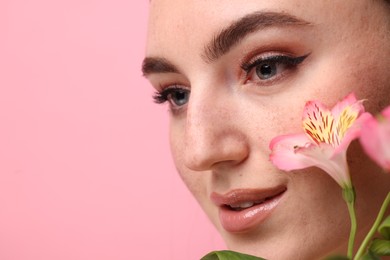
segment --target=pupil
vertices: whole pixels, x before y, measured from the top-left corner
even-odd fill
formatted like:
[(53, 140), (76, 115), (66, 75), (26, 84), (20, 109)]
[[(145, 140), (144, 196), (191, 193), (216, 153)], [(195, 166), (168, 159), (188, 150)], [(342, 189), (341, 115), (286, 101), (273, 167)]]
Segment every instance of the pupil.
[(179, 106), (184, 105), (186, 102), (187, 104), (188, 94), (186, 91), (178, 91), (174, 93), (172, 98), (174, 103)]
[(257, 66), (256, 72), (260, 79), (268, 79), (275, 75), (276, 73), (276, 68), (275, 64), (263, 64), (258, 67)]

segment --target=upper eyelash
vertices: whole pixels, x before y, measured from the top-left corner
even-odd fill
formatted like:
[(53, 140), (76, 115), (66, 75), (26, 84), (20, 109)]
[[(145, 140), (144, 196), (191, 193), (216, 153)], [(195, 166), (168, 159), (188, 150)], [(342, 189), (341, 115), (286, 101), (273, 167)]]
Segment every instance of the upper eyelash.
[(296, 65), (300, 64), (306, 58), (311, 54), (307, 54), (302, 56), (297, 57), (293, 57), (285, 55), (276, 55), (264, 58), (259, 58), (251, 62), (245, 62), (241, 64), (241, 68), (248, 74), (253, 68), (265, 62), (282, 63), (293, 66)]
[(153, 96), (154, 97), (152, 97), (155, 103), (160, 104), (165, 103), (167, 100), (167, 96), (165, 95), (161, 92), (156, 91)]
[(175, 84), (171, 86), (166, 88), (161, 88), (164, 90), (160, 91), (156, 91), (153, 96), (153, 98), (154, 102), (158, 104), (162, 104), (168, 101), (168, 96), (173, 93), (173, 92), (178, 90), (182, 90), (183, 88), (178, 85)]

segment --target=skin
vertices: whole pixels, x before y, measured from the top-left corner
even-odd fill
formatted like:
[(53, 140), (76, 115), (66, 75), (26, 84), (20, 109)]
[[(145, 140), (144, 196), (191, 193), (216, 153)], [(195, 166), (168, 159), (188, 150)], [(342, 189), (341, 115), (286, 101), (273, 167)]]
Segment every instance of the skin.
[[(297, 0), (245, 1), (153, 0), (150, 4), (150, 15), (146, 57), (163, 58), (175, 67), (177, 71), (144, 70), (145, 75), (157, 91), (176, 85), (191, 92), (189, 100), (180, 107), (171, 102), (170, 139), (173, 158), (182, 179), (221, 234), (230, 249), (271, 259), (318, 259), (333, 253), (345, 254), (349, 232), (349, 215), (338, 184), (325, 173), (315, 168), (288, 173), (277, 169), (269, 160), (269, 142), (277, 135), (302, 132), (301, 117), (304, 104), (309, 100), (319, 100), (330, 107), (350, 92), (354, 92), (359, 99), (365, 99), (365, 108), (374, 114), (390, 104), (390, 8), (384, 1), (364, 0), (325, 1)], [(218, 207), (209, 199), (212, 192), (223, 194), (235, 189), (268, 188), (282, 185), (287, 188), (281, 202), (266, 221), (244, 232), (229, 232), (222, 227), (218, 215)], [(386, 174), (364, 155), (356, 141), (348, 151), (350, 169), (357, 196), (356, 208), (359, 227), (356, 242), (360, 241), (371, 225), (386, 194), (390, 189), (390, 174)], [(215, 35), (238, 19), (255, 11), (288, 14), (309, 23), (305, 25), (275, 26), (263, 28), (248, 35), (221, 56), (211, 61), (205, 58), (205, 48)], [(273, 54), (281, 54), (296, 57), (309, 54), (307, 58), (294, 68), (279, 66), (277, 75), (271, 80), (263, 81), (252, 71), (249, 76), (240, 68), (241, 62)]]

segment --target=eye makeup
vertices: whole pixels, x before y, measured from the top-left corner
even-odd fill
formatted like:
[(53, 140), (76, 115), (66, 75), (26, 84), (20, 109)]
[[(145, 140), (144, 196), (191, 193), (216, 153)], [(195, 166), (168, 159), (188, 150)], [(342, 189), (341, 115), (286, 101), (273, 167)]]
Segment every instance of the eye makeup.
[(310, 54), (300, 55), (301, 56), (296, 55), (281, 53), (273, 52), (269, 52), (264, 54), (255, 56), (255, 57), (241, 63), (240, 68), (243, 72), (242, 79), (244, 84), (254, 84), (260, 87), (268, 87), (273, 85), (284, 79), (290, 75), (294, 75), (298, 67)]
[(248, 75), (251, 70), (257, 66), (264, 64), (282, 64), (288, 66), (296, 66), (302, 62), (310, 55), (308, 54), (297, 57), (292, 57), (292, 56), (276, 54), (277, 55), (270, 55), (267, 57), (259, 57), (252, 61), (242, 63), (240, 67), (241, 67)]

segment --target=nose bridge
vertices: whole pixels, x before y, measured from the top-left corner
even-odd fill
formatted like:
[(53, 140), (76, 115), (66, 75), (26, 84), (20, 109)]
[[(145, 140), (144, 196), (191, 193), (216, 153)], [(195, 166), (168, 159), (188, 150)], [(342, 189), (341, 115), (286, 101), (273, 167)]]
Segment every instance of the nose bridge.
[(209, 170), (215, 165), (223, 162), (238, 163), (246, 157), (248, 152), (245, 140), (245, 136), (238, 126), (239, 120), (234, 103), (233, 93), (231, 93), (226, 89), (215, 87), (206, 88), (204, 84), (203, 87), (192, 87), (190, 100), (187, 109), (185, 144), (185, 161), (189, 169), (200, 171)]

